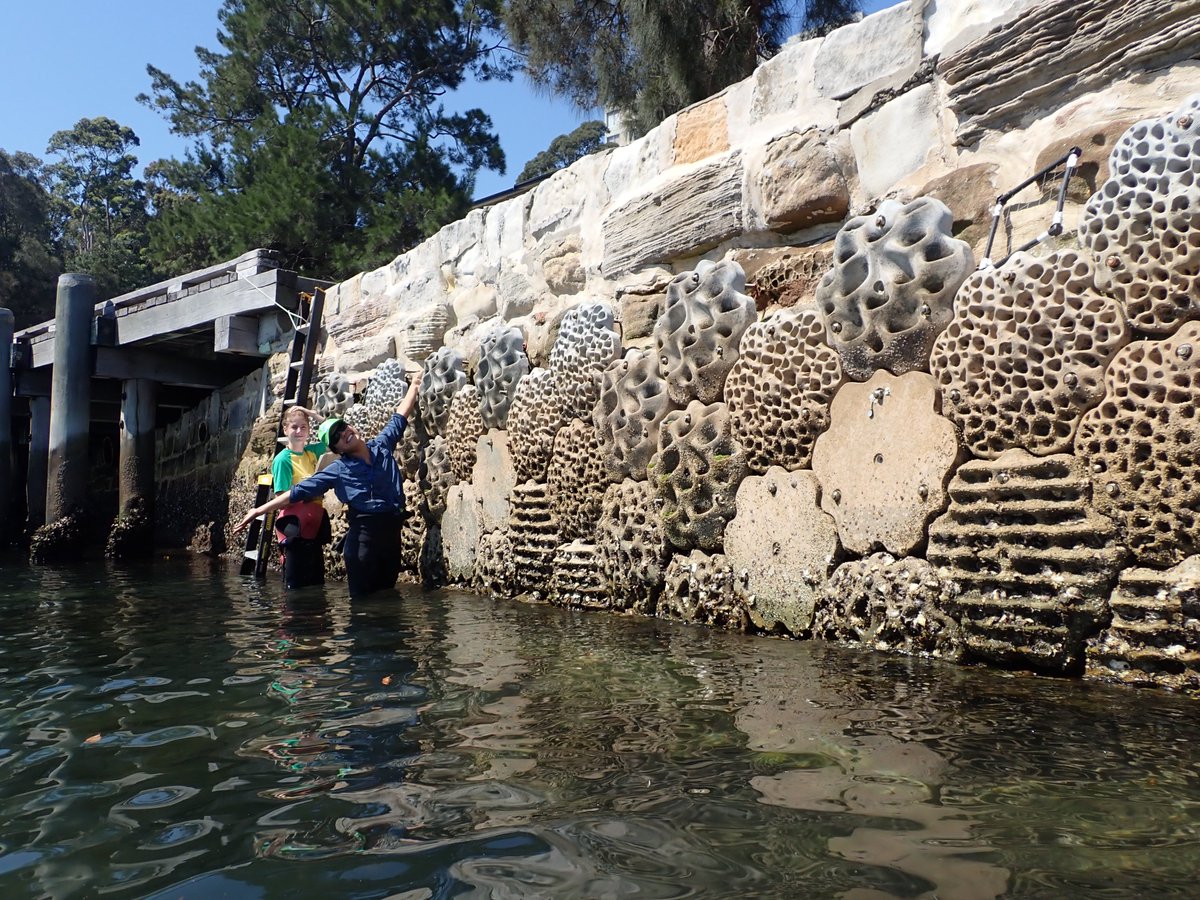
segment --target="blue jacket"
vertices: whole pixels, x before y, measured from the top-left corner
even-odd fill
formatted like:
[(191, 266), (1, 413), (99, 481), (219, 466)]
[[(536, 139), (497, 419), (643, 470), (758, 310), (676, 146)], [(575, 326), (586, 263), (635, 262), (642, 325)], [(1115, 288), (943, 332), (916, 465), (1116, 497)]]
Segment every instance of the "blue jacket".
[(405, 509), (401, 470), (392, 454), (408, 423), (405, 417), (396, 412), (377, 437), (367, 442), (371, 460), (369, 464), (354, 456), (341, 456), (323, 470), (293, 486), (290, 492), (291, 503), (318, 498), (331, 488), (340, 500), (358, 513), (400, 513)]

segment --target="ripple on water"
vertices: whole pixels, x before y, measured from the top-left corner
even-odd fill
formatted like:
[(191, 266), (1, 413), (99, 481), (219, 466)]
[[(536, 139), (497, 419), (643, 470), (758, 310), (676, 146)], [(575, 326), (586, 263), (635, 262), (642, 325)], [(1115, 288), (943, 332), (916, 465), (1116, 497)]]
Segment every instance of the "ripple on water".
[(104, 682), (88, 692), (93, 695), (101, 695), (118, 691), (124, 692), (136, 687), (155, 687), (164, 686), (171, 683), (171, 679), (157, 676), (144, 676), (140, 677), (112, 679)]
[(205, 836), (214, 830), (216, 823), (210, 819), (195, 819), (170, 824), (162, 829), (145, 841), (138, 845), (141, 850), (158, 850), (178, 846)]
[(128, 799), (113, 806), (113, 811), (140, 811), (166, 808), (197, 795), (199, 792), (197, 788), (179, 785), (167, 785), (141, 791)]
[(159, 729), (131, 738), (128, 742), (128, 746), (138, 748), (162, 746), (179, 741), (197, 738), (214, 739), (214, 735), (211, 729), (197, 725), (177, 725)]

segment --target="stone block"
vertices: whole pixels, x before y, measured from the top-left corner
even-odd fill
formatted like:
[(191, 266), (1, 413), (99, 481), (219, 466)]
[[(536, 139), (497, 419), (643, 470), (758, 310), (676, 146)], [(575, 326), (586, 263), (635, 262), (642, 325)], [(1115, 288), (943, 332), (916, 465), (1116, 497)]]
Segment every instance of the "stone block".
[(808, 471), (788, 472), (776, 466), (761, 476), (748, 476), (737, 489), (736, 514), (725, 531), (725, 555), (734, 573), (735, 585), (757, 627), (770, 631), (782, 630), (796, 637), (809, 635), (816, 603), (839, 554), (835, 521), (818, 507), (819, 486), (815, 475)]
[(651, 264), (696, 255), (740, 233), (743, 221), (742, 154), (737, 151), (679, 175), (610, 212), (601, 222), (605, 250), (601, 273), (610, 277)]
[(579, 234), (569, 234), (561, 239), (549, 242), (539, 251), (539, 258), (544, 279), (550, 291), (559, 295), (577, 294), (586, 285), (586, 274), (583, 269), (581, 259), (581, 240)]
[(1014, 21), (1041, 0), (929, 0), (924, 8), (925, 26), (924, 52), (928, 56), (949, 56), (968, 44), (980, 39), (995, 27)]
[(844, 171), (845, 163), (826, 133), (816, 128), (801, 132), (788, 132), (768, 144), (760, 175), (764, 220), (771, 229), (782, 232), (795, 231), (823, 223), (841, 221), (849, 211), (850, 195)]
[(950, 210), (952, 216), (951, 235), (974, 248), (978, 247), (982, 253), (982, 245), (990, 231), (995, 202), (1002, 190), (996, 180), (1000, 168), (994, 163), (977, 163), (960, 168), (930, 181), (914, 192), (915, 196), (932, 198), (939, 201)]
[(680, 111), (677, 117), (672, 151), (674, 165), (683, 165), (703, 160), (715, 154), (729, 151), (730, 143), (725, 98), (722, 93)]
[[(890, 102), (875, 112), (855, 122), (850, 131), (861, 191), (868, 197), (881, 197), (902, 179), (922, 167), (941, 144), (938, 99), (932, 85), (922, 85)], [(903, 142), (896, 139), (898, 134), (904, 134)]]
[[(947, 101), (960, 120), (955, 142), (962, 147), (976, 144), (987, 132), (1017, 121), (1034, 109), (1053, 109), (1094, 90), (1195, 57), (1200, 49), (1200, 2), (1192, 0), (1146, 0), (1137, 4), (1122, 0), (1046, 0), (1038, 6), (1036, 15), (1020, 16), (1001, 23), (975, 41), (942, 58), (937, 69), (947, 87)], [(1044, 73), (1045, 60), (1056, 60), (1053, 69)], [(1033, 72), (1043, 73), (1043, 77), (1030, 77)]]
[(819, 96), (841, 100), (871, 82), (900, 71), (917, 69), (922, 55), (922, 23), (909, 2), (904, 2), (834, 31), (824, 38), (815, 61), (815, 82)]
[(625, 343), (651, 337), (665, 300), (665, 291), (646, 294), (627, 292), (620, 295), (620, 318), (622, 339)]
[(749, 120), (753, 124), (776, 117), (786, 117), (790, 125), (828, 127), (836, 124), (837, 101), (820, 96), (814, 85), (815, 60), (824, 39), (816, 38), (805, 41), (790, 40), (775, 56), (759, 65), (752, 76), (753, 90)]

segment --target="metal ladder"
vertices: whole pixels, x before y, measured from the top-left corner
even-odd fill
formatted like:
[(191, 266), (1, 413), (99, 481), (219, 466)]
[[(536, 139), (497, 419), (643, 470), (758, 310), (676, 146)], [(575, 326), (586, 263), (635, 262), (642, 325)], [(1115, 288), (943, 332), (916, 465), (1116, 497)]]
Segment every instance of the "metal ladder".
[[(311, 385), (325, 297), (323, 288), (317, 287), (312, 294), (300, 293), (299, 314), (288, 313), (292, 318), (294, 331), (284, 392), (284, 398), (276, 431), (277, 438), (282, 435), (283, 416), (291, 406), (306, 406)], [(241, 570), (242, 575), (252, 575), (263, 579), (272, 547), (275, 513), (271, 512), (252, 521), (247, 530)], [(273, 477), (269, 472), (258, 477), (254, 507), (261, 506), (273, 496)]]

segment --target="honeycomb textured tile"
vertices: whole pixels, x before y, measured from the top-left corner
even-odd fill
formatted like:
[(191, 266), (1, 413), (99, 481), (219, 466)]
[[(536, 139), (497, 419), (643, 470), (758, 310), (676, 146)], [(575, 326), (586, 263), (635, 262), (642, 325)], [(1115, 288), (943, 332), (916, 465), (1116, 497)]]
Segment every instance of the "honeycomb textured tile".
[(448, 420), (453, 396), (467, 384), (466, 362), (462, 354), (452, 348), (441, 347), (425, 360), (418, 393), (422, 419), (430, 436), (442, 435)]
[(1098, 286), (1121, 300), (1132, 323), (1140, 330), (1156, 334), (1168, 334), (1185, 321), (1200, 318), (1200, 95), (1194, 95), (1166, 117), (1137, 122), (1116, 142), (1109, 159), (1109, 178), (1087, 202), (1080, 226), (1080, 242), (1101, 260), (1097, 277)]
[(556, 436), (547, 474), (547, 478), (561, 537), (565, 541), (581, 538), (592, 539), (607, 484), (597, 430), (590, 421), (572, 419)]
[(653, 334), (661, 371), (667, 382), (669, 395), (681, 407), (694, 400), (709, 404), (720, 400), (726, 376), (736, 361), (741, 337), (757, 316), (754, 300), (744, 293), (745, 277), (740, 265), (731, 261), (712, 262), (702, 261), (694, 270), (675, 277), (668, 285), (663, 312), (656, 323)]
[(563, 316), (549, 359), (549, 369), (553, 372), (559, 397), (558, 402), (564, 416), (591, 420), (600, 389), (600, 380), (605, 369), (621, 355), (621, 340), (614, 328), (614, 313), (607, 303), (583, 302), (569, 308)]
[(477, 457), (477, 443), (486, 431), (480, 409), (478, 388), (471, 384), (465, 384), (452, 398), (444, 432), (452, 471), (457, 481), (470, 481)]
[(666, 416), (661, 427), (659, 451), (651, 461), (650, 472), (658, 496), (663, 502), (662, 519), (666, 536), (673, 546), (682, 549), (720, 550), (726, 522), (735, 514), (737, 489), (747, 470), (744, 451), (732, 437), (728, 408), (723, 403), (705, 404), (693, 400), (685, 410), (676, 410)]
[(744, 449), (750, 470), (760, 474), (775, 464), (791, 470), (809, 465), (815, 440), (828, 427), (830, 402), (843, 379), (839, 355), (824, 343), (824, 323), (815, 309), (783, 311), (751, 325), (742, 337), (739, 357), (726, 378), (725, 397), (730, 410), (733, 436)]
[(597, 533), (600, 560), (612, 606), (617, 609), (634, 611), (645, 614), (654, 614), (662, 588), (669, 552), (660, 514), (661, 503), (647, 482), (625, 479), (619, 484), (610, 485), (604, 495)]
[(506, 427), (509, 410), (518, 384), (529, 373), (530, 365), (525, 352), (525, 339), (521, 330), (513, 326), (504, 325), (496, 328), (487, 334), (481, 342), (481, 353), (475, 376), (475, 383), (479, 391), (480, 413), (487, 428), (501, 429)]
[(554, 373), (547, 369), (535, 368), (518, 385), (509, 413), (508, 432), (513, 461), (519, 481), (544, 480), (555, 436), (565, 420), (562, 411)]
[(1130, 548), (1140, 563), (1161, 566), (1175, 565), (1198, 552), (1197, 511), (1200, 507), (1200, 423), (1197, 419), (1197, 402), (1200, 396), (1200, 323), (1188, 322), (1170, 339), (1137, 341), (1122, 349), (1105, 373), (1105, 399), (1082, 419), (1076, 439), (1077, 452), (1088, 460), (1096, 507), (1117, 521)]
[(708, 625), (728, 630), (745, 631), (749, 627), (750, 621), (745, 607), (735, 591), (733, 569), (723, 554), (709, 555), (695, 549), (688, 556), (674, 555), (667, 568), (664, 588), (659, 607), (659, 617), (678, 619), (688, 623)]
[(1118, 303), (1095, 288), (1093, 259), (1077, 250), (1064, 250), (1042, 259), (1016, 253), (1001, 270), (987, 269), (974, 274), (960, 288), (954, 319), (935, 344), (930, 366), (942, 393), (942, 411), (960, 427), (965, 445), (979, 458), (994, 458), (1009, 448), (1023, 448), (1038, 456), (1069, 451), (1081, 417), (1102, 399), (1104, 369), (1128, 339), (1128, 328)]
[(615, 482), (628, 478), (645, 480), (648, 463), (657, 449), (661, 423), (667, 414), (676, 408), (667, 391), (666, 382), (659, 373), (657, 357), (652, 353), (634, 349), (609, 365), (603, 373), (599, 397), (595, 410), (595, 421), (601, 443), (601, 453), (608, 477)]
[(852, 643), (874, 650), (935, 657), (956, 661), (964, 654), (961, 631), (951, 611), (951, 602), (957, 597), (958, 589), (953, 581), (943, 576), (926, 560), (915, 557), (896, 558), (888, 553), (876, 553), (862, 559), (845, 562), (836, 569), (823, 590), (814, 614), (813, 638)]

